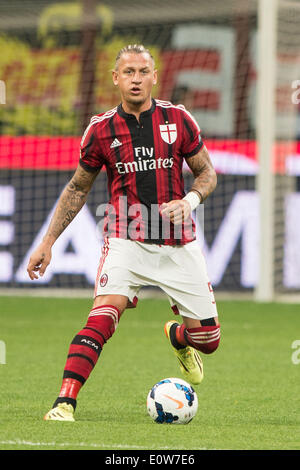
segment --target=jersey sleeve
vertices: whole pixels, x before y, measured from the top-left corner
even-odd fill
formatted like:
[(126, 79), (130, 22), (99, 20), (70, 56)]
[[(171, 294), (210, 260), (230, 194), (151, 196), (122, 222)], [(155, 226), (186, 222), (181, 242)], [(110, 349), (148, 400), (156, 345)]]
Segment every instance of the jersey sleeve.
[(101, 169), (104, 163), (103, 157), (101, 153), (101, 145), (100, 140), (98, 134), (99, 130), (97, 124), (91, 122), (85, 131), (81, 140), (80, 147), (80, 160), (79, 162), (82, 167), (88, 171), (92, 172), (97, 171)]
[(200, 128), (194, 117), (183, 107), (185, 106), (180, 106), (182, 110), (183, 126), (182, 146), (181, 147), (182, 155), (185, 159), (195, 155), (200, 151), (204, 144), (201, 137), (201, 133)]

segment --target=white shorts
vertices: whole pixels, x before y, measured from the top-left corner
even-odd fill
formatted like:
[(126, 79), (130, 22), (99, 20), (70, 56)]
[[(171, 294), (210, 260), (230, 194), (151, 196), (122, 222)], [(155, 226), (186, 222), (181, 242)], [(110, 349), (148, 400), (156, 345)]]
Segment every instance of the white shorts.
[(213, 292), (207, 273), (205, 260), (198, 242), (194, 241), (182, 246), (168, 246), (144, 243), (127, 239), (113, 238), (106, 238), (103, 247), (96, 280), (94, 296), (113, 294), (128, 296), (130, 308), (136, 305), (140, 288), (144, 286), (156, 286), (162, 289), (167, 296), (174, 313), (195, 319), (204, 320), (218, 315)]

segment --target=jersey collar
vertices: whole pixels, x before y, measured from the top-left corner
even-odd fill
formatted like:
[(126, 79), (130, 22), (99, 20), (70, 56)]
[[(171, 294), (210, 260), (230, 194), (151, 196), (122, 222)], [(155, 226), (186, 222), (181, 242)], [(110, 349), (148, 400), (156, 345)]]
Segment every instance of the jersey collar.
[[(132, 114), (126, 113), (123, 109), (122, 104), (120, 103), (117, 109), (118, 114), (122, 117), (126, 119), (130, 119), (134, 118), (135, 120), (135, 116)], [(150, 108), (140, 114), (140, 117), (146, 117), (151, 115), (154, 111), (156, 107), (156, 104), (155, 99), (152, 98), (152, 103)]]

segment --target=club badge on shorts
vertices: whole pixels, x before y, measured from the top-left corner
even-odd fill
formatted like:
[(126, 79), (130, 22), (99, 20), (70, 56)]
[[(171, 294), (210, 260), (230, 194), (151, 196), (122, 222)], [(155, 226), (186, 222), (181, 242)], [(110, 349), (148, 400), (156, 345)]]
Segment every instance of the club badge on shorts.
[(160, 133), (162, 138), (165, 142), (169, 144), (173, 144), (176, 141), (177, 137), (177, 128), (175, 123), (173, 124), (168, 124), (160, 125)]
[(108, 279), (108, 275), (107, 274), (103, 274), (100, 279), (100, 286), (103, 287), (107, 284)]

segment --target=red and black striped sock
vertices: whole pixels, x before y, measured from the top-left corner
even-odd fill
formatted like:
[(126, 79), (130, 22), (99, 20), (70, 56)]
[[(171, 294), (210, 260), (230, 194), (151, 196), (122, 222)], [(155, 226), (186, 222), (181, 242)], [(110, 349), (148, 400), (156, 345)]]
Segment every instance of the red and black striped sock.
[(207, 325), (196, 328), (186, 328), (184, 324), (183, 324), (176, 328), (176, 338), (178, 343), (184, 345), (189, 345), (202, 352), (206, 354), (209, 354), (215, 351), (218, 347), (220, 340), (220, 325)]
[(189, 344), (196, 349), (206, 354), (210, 354), (214, 352), (218, 348), (220, 340), (220, 325), (213, 326), (202, 326), (198, 328), (186, 328), (186, 336), (188, 344)]
[(111, 305), (104, 305), (102, 306), (93, 308), (90, 312), (86, 326), (75, 336), (69, 348), (67, 359), (64, 370), (62, 386), (58, 397), (53, 406), (54, 408), (59, 403), (66, 402), (72, 405), (75, 410), (77, 396), (81, 388), (85, 383), (97, 362), (104, 345), (113, 334), (118, 324), (120, 317), (120, 313), (118, 309)]

